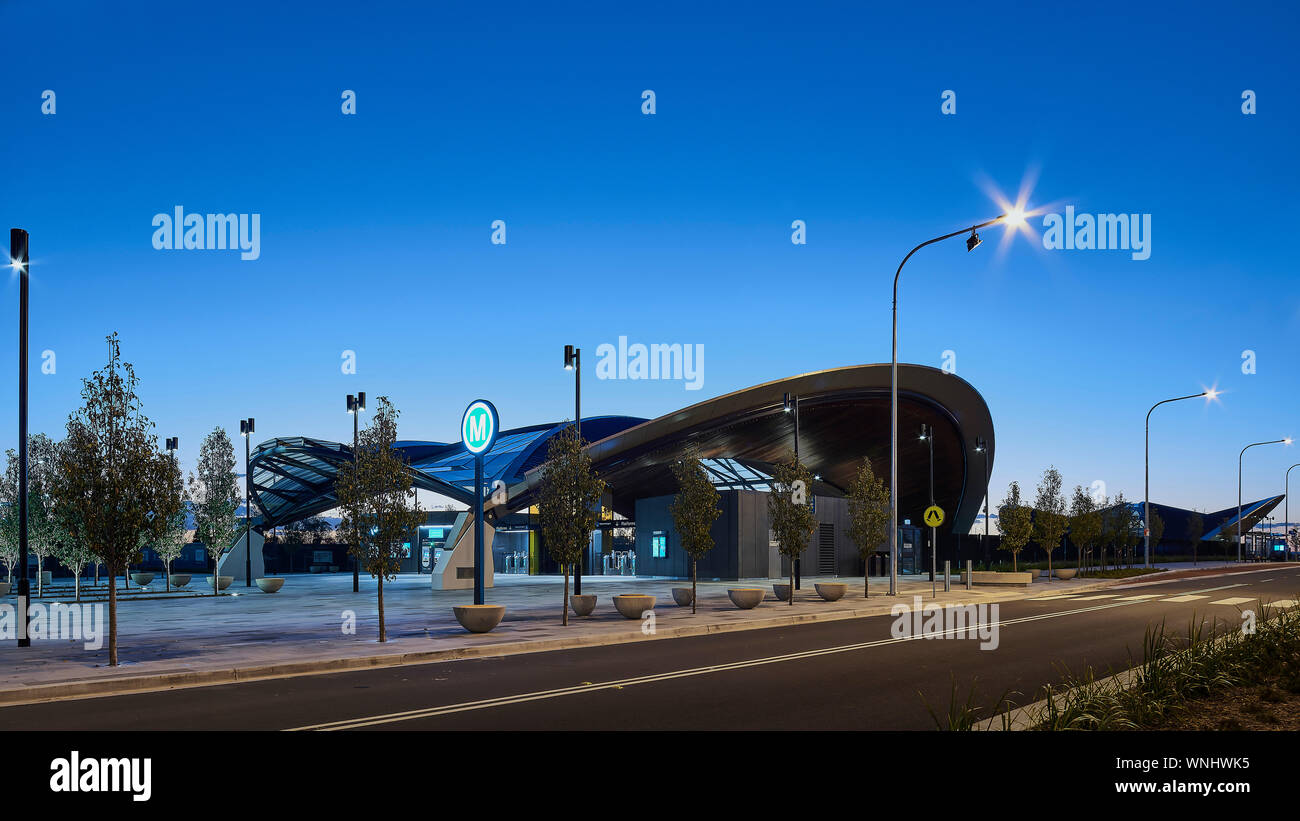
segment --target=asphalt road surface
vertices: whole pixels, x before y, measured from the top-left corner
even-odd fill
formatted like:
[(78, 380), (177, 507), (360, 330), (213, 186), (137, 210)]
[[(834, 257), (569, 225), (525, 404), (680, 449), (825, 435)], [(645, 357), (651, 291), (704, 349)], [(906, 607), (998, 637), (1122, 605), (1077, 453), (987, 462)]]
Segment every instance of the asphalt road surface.
[(1257, 608), (1257, 602), (1300, 599), (1300, 567), (1110, 589), (1050, 600), (1050, 586), (1035, 599), (1001, 603), (997, 611), (997, 649), (982, 649), (980, 638), (919, 639), (895, 637), (891, 615), (601, 647), (449, 662), (0, 708), (0, 730), (222, 730), (241, 729), (520, 730), (775, 729), (928, 730), (936, 727), (926, 705), (946, 712), (955, 685), (960, 702), (973, 691), (979, 704), (1026, 704), (1041, 698), (1045, 684), (1060, 682), (1065, 668), (1078, 671), (1090, 665), (1099, 677), (1131, 667), (1140, 657), (1145, 630), (1164, 621), (1169, 631), (1185, 635), (1192, 620), (1216, 620), (1221, 629), (1240, 629), (1242, 609)]

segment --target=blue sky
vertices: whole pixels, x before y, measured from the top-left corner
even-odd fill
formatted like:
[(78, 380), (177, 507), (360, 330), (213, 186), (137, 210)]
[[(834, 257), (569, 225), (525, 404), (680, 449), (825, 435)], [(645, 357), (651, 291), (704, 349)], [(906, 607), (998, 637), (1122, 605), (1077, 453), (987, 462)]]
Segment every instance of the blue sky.
[[(939, 366), (945, 349), (989, 402), (997, 429), (994, 498), (1012, 478), (1030, 484), (1053, 462), (1071, 486), (1096, 481), (1141, 498), (1143, 414), (1154, 401), (1218, 384), (1222, 403), (1163, 406), (1152, 421), (1152, 498), (1172, 504), (1217, 509), (1236, 503), (1236, 453), (1248, 442), (1300, 434), (1295, 227), (1295, 10), (1247, 3), (1209, 16), (1177, 4), (1089, 8), (753, 4), (744, 12), (695, 4), (385, 4), (375, 7), (225, 3), (215, 6), (0, 3), (5, 68), (0, 80), (0, 154), (6, 161), (3, 227), (25, 226), (32, 237), (32, 431), (60, 432), (84, 377), (104, 361), (104, 334), (117, 330), (160, 435), (179, 435), (188, 468), (206, 431), (255, 415), (260, 435), (350, 436), (344, 393), (389, 394), (402, 410), (401, 435), (451, 441), (468, 400), (493, 398), (507, 428), (571, 416), (571, 377), (559, 368), (564, 343), (581, 345), (593, 372), (595, 347), (618, 339), (704, 345), (704, 389), (687, 392), (680, 381), (584, 381), (583, 412), (655, 416), (708, 397), (794, 373), (889, 359), (890, 278), (913, 244), (998, 214), (991, 190), (1010, 197), (1032, 180), (1031, 207), (1152, 215), (1152, 256), (1139, 262), (1123, 251), (1048, 251), (1031, 235), (1002, 246), (999, 227), (970, 255), (959, 239), (925, 250), (910, 263), (901, 288), (901, 359)], [(237, 252), (154, 250), (152, 218), (180, 204), (188, 211), (261, 214), (261, 258), (242, 262)], [(1276, 493), (1300, 446), (1249, 452), (1245, 497)], [(18, 283), (8, 277), (0, 335), (13, 357)], [(807, 222), (807, 245), (790, 243), (794, 219)], [(341, 114), (342, 90), (357, 92), (357, 114)], [(356, 351), (357, 375), (340, 373), (342, 351)], [(1243, 89), (1257, 93), (1258, 114), (1241, 113)], [(507, 244), (491, 244), (491, 222), (506, 221)], [(0, 406), (14, 408), (17, 384), (4, 380)], [(940, 113), (943, 90), (956, 91), (957, 114)], [(41, 374), (40, 352), (55, 351), (57, 373)], [(642, 90), (655, 90), (656, 114), (642, 115)], [(56, 91), (56, 114), (41, 114), (43, 90)], [(1255, 351), (1258, 372), (1242, 374), (1242, 351)], [(0, 447), (16, 445), (15, 424), (0, 431)]]

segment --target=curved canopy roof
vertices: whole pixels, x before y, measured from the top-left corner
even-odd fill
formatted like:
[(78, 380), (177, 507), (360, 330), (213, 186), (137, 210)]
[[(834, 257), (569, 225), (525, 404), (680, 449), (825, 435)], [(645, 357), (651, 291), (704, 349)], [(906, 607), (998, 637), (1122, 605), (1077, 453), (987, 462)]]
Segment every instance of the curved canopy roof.
[[(635, 499), (676, 492), (669, 464), (689, 444), (698, 448), (719, 487), (763, 489), (772, 464), (784, 458), (794, 444), (793, 418), (782, 407), (785, 393), (799, 396), (799, 456), (821, 478), (813, 490), (820, 495), (841, 495), (865, 457), (880, 477), (888, 476), (890, 365), (882, 364), (831, 369), (774, 381), (710, 399), (652, 420), (621, 416), (585, 418), (581, 424), (596, 469), (610, 486), (610, 505), (625, 516), (633, 517)], [(931, 367), (899, 364), (899, 467), (900, 517), (917, 522), (930, 499), (930, 445), (916, 436), (922, 422), (934, 427), (934, 499), (948, 514), (943, 530), (968, 531), (983, 497), (985, 469), (992, 470), (995, 445), (993, 425), (987, 406), (973, 386), (956, 376)], [(334, 482), (338, 466), (352, 458), (349, 445), (302, 437), (272, 439), (258, 446), (251, 459), (253, 491), (268, 527), (295, 521), (335, 507)], [(559, 422), (503, 431), (485, 459), (485, 481), (506, 483), (506, 509), (491, 509), (489, 515), (503, 515), (535, 503), (548, 440), (571, 423)], [(473, 503), (473, 457), (458, 443), (403, 441), (396, 444), (409, 461), (414, 485), (466, 504)], [(985, 454), (973, 452), (976, 436), (988, 441)]]

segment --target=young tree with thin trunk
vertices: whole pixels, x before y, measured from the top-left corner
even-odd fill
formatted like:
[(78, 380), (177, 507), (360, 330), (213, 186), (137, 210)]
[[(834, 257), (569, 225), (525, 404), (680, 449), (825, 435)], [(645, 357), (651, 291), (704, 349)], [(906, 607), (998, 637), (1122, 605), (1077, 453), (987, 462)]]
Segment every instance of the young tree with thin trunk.
[(219, 594), (219, 560), (224, 551), (232, 544), (239, 531), (237, 515), (240, 501), (233, 444), (224, 430), (217, 426), (202, 442), (195, 472), (188, 477), (189, 498), (195, 521), (195, 538), (202, 543), (214, 563), (212, 580), (214, 597)]
[(1202, 516), (1198, 512), (1194, 512), (1188, 517), (1185, 536), (1190, 542), (1193, 549), (1193, 561), (1194, 567), (1197, 563), (1198, 557), (1198, 547), (1204, 533), (1204, 521)]
[(1095, 501), (1090, 493), (1081, 486), (1076, 485), (1072, 494), (1069, 522), (1069, 533), (1079, 555), (1079, 563), (1080, 573), (1084, 572), (1086, 555), (1090, 566), (1092, 553), (1101, 533), (1101, 516), (1097, 509)]
[(718, 506), (719, 494), (703, 465), (697, 451), (692, 448), (672, 464), (672, 472), (680, 488), (669, 508), (683, 548), (691, 558), (692, 602), (692, 614), (697, 613), (697, 561), (715, 546), (710, 527), (722, 512)]
[(137, 393), (138, 380), (130, 363), (122, 363), (117, 335), (109, 335), (109, 360), (105, 367), (83, 381), (84, 406), (68, 418), (66, 439), (59, 451), (57, 477), (54, 492), (57, 505), (66, 512), (64, 522), (73, 528), (70, 537), (81, 541), (102, 560), (109, 573), (109, 665), (118, 665), (116, 576), (137, 560), (140, 534), (158, 534), (180, 504), (173, 491), (177, 480), (174, 462), (158, 450), (153, 425), (143, 413)]
[(605, 489), (605, 483), (595, 472), (584, 440), (580, 438), (572, 425), (551, 438), (543, 470), (538, 505), (542, 533), (548, 552), (561, 567), (564, 576), (562, 624), (567, 626), (569, 603), (569, 575), (572, 565), (579, 560), (596, 525), (600, 501)]
[(1019, 553), (1028, 543), (1032, 534), (1032, 508), (1022, 503), (1020, 488), (1018, 482), (1013, 481), (1008, 488), (1007, 495), (998, 507), (999, 529), (1002, 535), (1001, 548), (1010, 552), (1013, 558), (1013, 572), (1017, 569), (1017, 558)]
[(18, 472), (19, 468), (17, 455), (11, 448), (5, 451), (6, 463), (4, 474), (0, 478), (0, 561), (6, 566), (8, 582), (13, 583), (13, 570), (20, 559), (18, 495)]
[(771, 490), (768, 494), (767, 505), (770, 526), (777, 540), (779, 552), (787, 557), (790, 563), (790, 593), (788, 604), (792, 606), (794, 602), (794, 565), (798, 557), (807, 547), (818, 522), (812, 507), (813, 491), (813, 477), (810, 471), (791, 451), (785, 460), (774, 465)]
[(1052, 573), (1052, 554), (1056, 546), (1060, 544), (1068, 526), (1068, 520), (1065, 513), (1066, 505), (1062, 490), (1062, 477), (1054, 466), (1049, 466), (1043, 475), (1036, 489), (1033, 517), (1033, 535), (1046, 552), (1048, 563), (1048, 580)]
[(336, 483), (337, 498), (347, 526), (359, 539), (358, 554), (365, 570), (377, 580), (377, 603), (380, 643), (387, 642), (383, 582), (395, 580), (405, 554), (404, 541), (424, 520), (406, 459), (402, 451), (396, 450), (398, 411), (386, 396), (379, 396), (377, 410), (368, 426), (360, 431), (355, 459), (341, 466)]
[(869, 581), (870, 559), (880, 546), (887, 541), (890, 516), (889, 491), (882, 478), (876, 476), (869, 459), (865, 457), (849, 488), (848, 497), (849, 529), (848, 534), (864, 561), (864, 598), (869, 596)]
[(1165, 531), (1165, 523), (1156, 510), (1152, 508), (1149, 513), (1149, 536), (1152, 555), (1154, 556)]

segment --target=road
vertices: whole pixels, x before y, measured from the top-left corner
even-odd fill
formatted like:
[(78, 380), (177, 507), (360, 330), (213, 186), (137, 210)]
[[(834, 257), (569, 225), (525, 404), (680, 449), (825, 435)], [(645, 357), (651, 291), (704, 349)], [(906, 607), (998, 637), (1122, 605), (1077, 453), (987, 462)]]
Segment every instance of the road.
[(998, 608), (998, 648), (984, 650), (979, 639), (904, 639), (891, 635), (891, 615), (592, 648), (457, 661), (0, 708), (0, 730), (283, 729), (518, 730), (775, 729), (926, 730), (936, 728), (925, 704), (945, 712), (955, 684), (961, 702), (973, 691), (979, 704), (998, 704), (1004, 695), (1019, 705), (1039, 699), (1045, 684), (1061, 682), (1063, 666), (1076, 671), (1091, 665), (1099, 676), (1131, 667), (1149, 626), (1164, 621), (1170, 630), (1184, 635), (1191, 619), (1215, 619), (1221, 628), (1239, 629), (1241, 611), (1257, 602), (1300, 599), (1300, 567), (1135, 586), (1064, 597), (1003, 602)]

